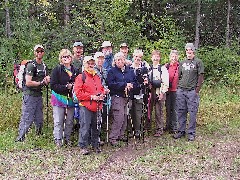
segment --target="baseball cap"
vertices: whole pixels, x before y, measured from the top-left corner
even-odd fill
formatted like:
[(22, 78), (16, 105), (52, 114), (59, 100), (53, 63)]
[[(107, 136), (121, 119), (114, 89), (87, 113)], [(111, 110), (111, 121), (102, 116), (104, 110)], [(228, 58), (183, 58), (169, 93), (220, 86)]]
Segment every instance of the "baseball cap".
[(96, 52), (94, 56), (95, 61), (97, 58), (102, 56), (103, 58), (104, 56), (105, 55), (101, 52)]
[(34, 46), (34, 51), (35, 51), (39, 48), (43, 49), (44, 51), (44, 47), (42, 45), (38, 44)]
[(127, 43), (122, 43), (121, 45), (120, 43), (120, 48), (123, 47), (128, 47)]
[(78, 41), (76, 42), (74, 42), (73, 47), (80, 46), (82, 46), (83, 48), (83, 46), (82, 42)]
[(83, 62), (86, 63), (91, 60), (95, 61), (95, 59), (91, 56), (85, 56)]
[(103, 42), (101, 47), (103, 48), (104, 47), (111, 47), (112, 46), (110, 41), (105, 41)]

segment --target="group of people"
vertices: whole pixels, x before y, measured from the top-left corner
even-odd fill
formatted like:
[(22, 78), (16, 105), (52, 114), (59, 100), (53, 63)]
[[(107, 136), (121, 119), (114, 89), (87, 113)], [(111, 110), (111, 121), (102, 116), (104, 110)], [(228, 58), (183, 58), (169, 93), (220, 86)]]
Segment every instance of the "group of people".
[[(121, 43), (119, 52), (114, 55), (112, 45), (110, 41), (104, 41), (101, 47), (101, 51), (95, 53), (94, 56), (84, 56), (84, 45), (79, 40), (73, 44), (73, 53), (67, 49), (62, 49), (59, 54), (59, 64), (52, 70), (51, 76), (42, 60), (44, 53), (44, 48), (41, 44), (34, 47), (35, 63), (29, 63), (26, 68), (26, 80), (23, 90), (22, 115), (19, 127), (19, 133), (16, 141), (23, 142), (33, 121), (36, 127), (37, 134), (42, 134), (43, 119), (42, 86), (50, 84), (51, 91), (51, 104), (53, 108), (54, 129), (53, 130), (54, 141), (56, 146), (60, 147), (64, 145), (71, 146), (72, 144), (71, 139), (74, 123), (79, 126), (78, 135), (78, 145), (81, 149), (81, 152), (84, 156), (90, 153), (89, 148), (90, 144), (96, 153), (101, 152), (100, 145), (103, 141), (107, 141), (113, 146), (118, 146), (118, 141), (122, 141), (126, 142), (131, 135), (136, 138), (144, 136), (144, 132), (151, 132), (154, 128), (153, 137), (160, 137), (165, 132), (173, 133), (173, 138), (178, 139), (188, 134), (188, 141), (194, 141), (196, 133), (196, 119), (199, 103), (199, 92), (203, 82), (204, 72), (203, 62), (195, 57), (195, 46), (191, 43), (187, 43), (185, 47), (187, 59), (179, 62), (179, 57), (177, 49), (172, 49), (170, 53), (170, 62), (161, 66), (161, 55), (159, 50), (153, 50), (151, 54), (151, 64), (143, 60), (143, 51), (140, 49), (135, 49), (132, 56), (129, 55), (129, 46), (125, 43)], [(166, 106), (166, 123), (164, 123), (164, 114), (163, 109), (164, 103)], [(188, 112), (190, 117), (187, 130), (186, 131), (187, 117)], [(109, 116), (111, 113), (111, 124), (109, 124)]]

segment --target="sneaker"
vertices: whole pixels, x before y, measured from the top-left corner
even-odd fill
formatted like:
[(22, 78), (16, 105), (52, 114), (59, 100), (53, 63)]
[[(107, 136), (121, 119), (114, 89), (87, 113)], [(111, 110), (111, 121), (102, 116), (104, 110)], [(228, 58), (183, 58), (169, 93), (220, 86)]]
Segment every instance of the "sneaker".
[(173, 138), (178, 139), (184, 136), (185, 136), (185, 132), (179, 132), (175, 134), (174, 133)]
[(81, 150), (81, 154), (84, 155), (88, 155), (89, 154), (89, 150), (86, 148), (82, 148)]
[(189, 134), (188, 137), (188, 141), (194, 141), (195, 140), (195, 136), (193, 134)]

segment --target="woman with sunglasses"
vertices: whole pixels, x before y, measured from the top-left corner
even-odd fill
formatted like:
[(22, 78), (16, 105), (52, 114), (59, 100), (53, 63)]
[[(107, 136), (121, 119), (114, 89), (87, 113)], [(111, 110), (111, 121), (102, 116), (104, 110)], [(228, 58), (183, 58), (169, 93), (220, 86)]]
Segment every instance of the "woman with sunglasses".
[(54, 129), (53, 133), (56, 146), (60, 147), (64, 144), (70, 147), (72, 144), (70, 140), (73, 125), (74, 105), (72, 97), (72, 90), (75, 79), (78, 74), (76, 69), (71, 65), (72, 61), (72, 53), (67, 49), (62, 49), (59, 54), (59, 62), (60, 64), (55, 67), (52, 72), (50, 84), (52, 92), (51, 99), (51, 103), (53, 107)]

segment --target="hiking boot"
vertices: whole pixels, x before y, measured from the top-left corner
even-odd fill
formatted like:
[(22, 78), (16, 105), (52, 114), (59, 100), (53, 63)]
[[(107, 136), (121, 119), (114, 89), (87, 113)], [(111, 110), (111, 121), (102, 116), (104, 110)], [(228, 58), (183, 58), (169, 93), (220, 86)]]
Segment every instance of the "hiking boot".
[(122, 138), (117, 139), (117, 141), (127, 142), (129, 140), (125, 137), (120, 137)]
[(55, 145), (58, 147), (56, 148), (61, 148), (62, 146), (62, 140), (55, 140)]
[(189, 134), (188, 137), (188, 141), (194, 141), (195, 140), (195, 136), (193, 134)]
[(157, 137), (159, 137), (163, 135), (163, 132), (157, 132), (152, 136)]
[(101, 151), (100, 147), (96, 147), (98, 148), (94, 148), (94, 149), (97, 154), (101, 153)]
[(81, 150), (81, 154), (84, 155), (88, 155), (89, 154), (89, 150), (86, 148), (82, 148)]
[(111, 146), (116, 147), (118, 147), (119, 146), (117, 142), (115, 141), (110, 141)]
[(159, 137), (163, 135), (163, 131), (157, 131), (154, 135), (154, 137)]
[(64, 144), (69, 147), (72, 147), (72, 143), (73, 145), (72, 141), (68, 140), (65, 140)]
[(179, 132), (175, 134), (174, 133), (173, 138), (178, 139), (184, 136), (185, 136), (185, 132)]
[(23, 142), (25, 139), (25, 137), (17, 137), (15, 141), (16, 142)]
[(100, 141), (99, 144), (101, 146), (102, 146), (106, 143), (104, 141)]
[(135, 138), (139, 138), (140, 137), (140, 133), (138, 132), (135, 133)]
[(36, 129), (36, 135), (39, 136), (43, 134), (42, 129), (42, 127), (40, 127)]

